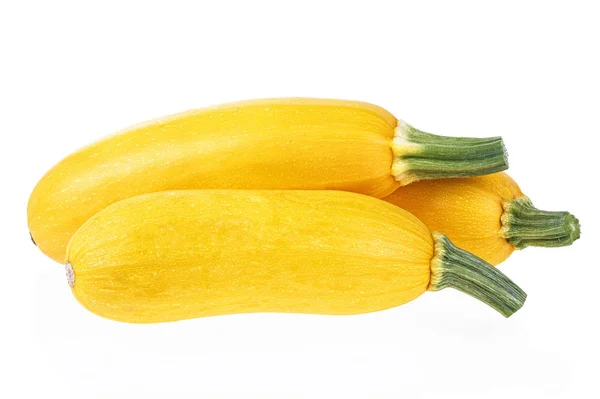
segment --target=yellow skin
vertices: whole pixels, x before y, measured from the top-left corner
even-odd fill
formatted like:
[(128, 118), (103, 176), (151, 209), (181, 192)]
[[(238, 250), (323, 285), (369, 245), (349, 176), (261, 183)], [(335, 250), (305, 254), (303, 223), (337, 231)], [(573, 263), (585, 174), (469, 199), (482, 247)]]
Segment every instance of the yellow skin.
[(188, 190), (148, 194), (117, 202), (89, 219), (74, 235), (69, 245), (67, 266), (74, 295), (86, 308), (103, 317), (133, 323), (148, 323), (178, 320), (205, 316), (253, 312), (292, 312), (342, 315), (370, 312), (397, 306), (416, 298), (428, 289), (432, 272), (436, 267), (433, 236), (425, 225), (409, 213), (388, 203), (365, 196), (341, 191), (278, 191)]
[(493, 265), (497, 265), (509, 257), (516, 248), (505, 238), (502, 219), (507, 201), (524, 196), (516, 182), (505, 173), (497, 173), (490, 175), (466, 178), (422, 181), (403, 187), (383, 199), (410, 212), (421, 220), (430, 230), (442, 232), (456, 245)]
[(324, 189), (352, 191), (380, 198), (392, 193), (398, 187), (419, 180), (486, 174), (505, 169), (507, 165), (502, 140), (498, 137), (481, 139), (444, 137), (426, 133), (398, 120), (384, 109), (367, 103), (339, 100), (289, 98), (247, 101), (185, 112), (132, 127), (89, 146), (67, 157), (50, 170), (35, 187), (28, 205), (28, 220), (31, 236), (41, 250), (56, 261), (64, 262), (67, 243), (76, 230), (93, 215), (114, 202), (141, 194), (176, 189)]
[(43, 252), (58, 262), (64, 263), (67, 243), (76, 230), (94, 214), (119, 200), (146, 193), (175, 189), (213, 188), (218, 189), (335, 189), (358, 192), (380, 198), (393, 192), (399, 185), (390, 172), (393, 159), (391, 146), (397, 119), (382, 108), (362, 102), (316, 99), (272, 99), (250, 101), (190, 111), (132, 127), (89, 146), (67, 157), (49, 171), (35, 187), (28, 204), (28, 221), (33, 240)]

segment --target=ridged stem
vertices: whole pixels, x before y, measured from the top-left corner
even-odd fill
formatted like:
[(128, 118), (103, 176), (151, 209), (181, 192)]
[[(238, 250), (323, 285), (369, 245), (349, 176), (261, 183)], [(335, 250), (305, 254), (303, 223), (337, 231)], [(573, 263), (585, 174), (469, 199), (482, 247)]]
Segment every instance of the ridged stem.
[(392, 168), (392, 174), (402, 186), (419, 180), (473, 176), (495, 173), (508, 169), (507, 154), (501, 137), (480, 138), (446, 137), (423, 132), (402, 121), (398, 121), (392, 145), (394, 157)]
[(435, 244), (435, 254), (431, 263), (431, 279), (428, 290), (437, 291), (449, 287), (456, 289), (473, 297), (487, 304), (507, 318), (523, 306), (526, 298), (526, 293), (500, 271), (483, 260), (470, 253), (459, 248), (452, 244), (446, 236), (440, 233), (433, 233)]
[(525, 197), (520, 197), (512, 200), (507, 201), (503, 204), (504, 212), (501, 218), (502, 226), (502, 233), (509, 243), (519, 249), (530, 246), (549, 247), (558, 247), (571, 245), (576, 240), (580, 237), (580, 225), (578, 219), (568, 212), (563, 212), (545, 211), (535, 208), (529, 198)]

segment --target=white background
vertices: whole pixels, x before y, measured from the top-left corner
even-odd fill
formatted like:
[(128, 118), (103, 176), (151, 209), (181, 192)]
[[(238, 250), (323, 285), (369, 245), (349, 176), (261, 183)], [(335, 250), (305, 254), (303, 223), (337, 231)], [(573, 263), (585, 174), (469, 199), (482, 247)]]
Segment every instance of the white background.
[[(0, 7), (1, 266), (0, 397), (88, 398), (179, 397), (212, 398), (598, 398), (598, 309), (599, 248), (598, 149), (600, 98), (600, 14), (593, 1), (493, 2), (369, 1), (227, 2), (74, 2), (55, 1), (4, 1)], [(79, 147), (131, 124), (182, 110), (244, 99), (283, 96), (304, 96), (355, 99), (379, 104), (420, 129), (445, 135), (504, 136), (510, 154), (511, 174), (540, 209), (569, 210), (581, 219), (583, 237), (571, 247), (558, 249), (529, 249), (514, 254), (501, 268), (530, 294), (524, 308), (508, 320), (467, 296), (451, 290), (426, 294), (407, 305), (378, 313), (347, 317), (264, 314), (218, 317), (155, 325), (128, 325), (101, 319), (82, 308), (71, 295), (61, 266), (44, 257), (28, 240), (25, 205), (36, 181), (56, 162)]]

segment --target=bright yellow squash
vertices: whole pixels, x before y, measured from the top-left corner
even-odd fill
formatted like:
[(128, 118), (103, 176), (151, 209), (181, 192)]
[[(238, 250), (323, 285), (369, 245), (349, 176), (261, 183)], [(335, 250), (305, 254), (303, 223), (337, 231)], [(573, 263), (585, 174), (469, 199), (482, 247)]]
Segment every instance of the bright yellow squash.
[(383, 201), (358, 194), (339, 191), (306, 191), (182, 190), (148, 194), (117, 202), (92, 217), (72, 236), (67, 253), (67, 275), (74, 294), (81, 304), (96, 314), (115, 320), (136, 323), (164, 322), (206, 316), (253, 312), (289, 312), (343, 315), (377, 311), (403, 304), (430, 290), (455, 287), (485, 302), (507, 316), (519, 309), (525, 300), (525, 294), (501, 272), (470, 254), (455, 247), (441, 234), (432, 234), (419, 220), (407, 212)]
[(175, 189), (331, 189), (357, 192), (377, 197), (387, 196), (400, 186), (422, 179), (486, 174), (507, 169), (501, 138), (482, 139), (441, 137), (422, 132), (398, 120), (382, 108), (369, 104), (351, 101), (291, 98), (259, 100), (230, 104), (185, 112), (132, 127), (89, 146), (67, 157), (50, 170), (35, 187), (28, 204), (28, 223), (32, 238), (42, 251), (56, 261), (64, 262), (66, 245), (73, 234), (87, 219), (114, 202), (140, 194)]
[(383, 199), (414, 214), (432, 230), (441, 232), (448, 236), (455, 244), (494, 265), (501, 263), (516, 249), (520, 249), (530, 246), (553, 247), (571, 245), (580, 235), (579, 221), (569, 212), (553, 212), (540, 210), (534, 207), (529, 198), (524, 195), (515, 181), (505, 173), (497, 173), (491, 175), (467, 178), (423, 181), (401, 188)]

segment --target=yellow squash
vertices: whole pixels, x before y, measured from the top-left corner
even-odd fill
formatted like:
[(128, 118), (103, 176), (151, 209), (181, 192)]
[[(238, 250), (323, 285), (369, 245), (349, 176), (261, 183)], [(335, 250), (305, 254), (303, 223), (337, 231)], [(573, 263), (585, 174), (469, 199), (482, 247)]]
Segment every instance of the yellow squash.
[(357, 192), (377, 197), (386, 196), (402, 185), (423, 179), (486, 174), (507, 169), (504, 148), (500, 138), (481, 139), (442, 137), (422, 132), (398, 120), (387, 111), (374, 105), (353, 101), (292, 98), (247, 101), (185, 112), (132, 127), (89, 146), (65, 158), (48, 172), (35, 187), (28, 204), (28, 223), (32, 238), (42, 251), (56, 261), (64, 262), (66, 245), (73, 234), (87, 219), (114, 202), (140, 194), (175, 189), (333, 189)]
[(531, 246), (554, 247), (570, 245), (580, 236), (579, 221), (568, 212), (551, 212), (537, 209), (521, 191), (518, 185), (505, 173), (497, 173), (492, 175), (464, 178), (423, 181), (401, 188), (383, 199), (414, 214), (432, 230), (441, 232), (448, 236), (455, 244), (494, 265), (501, 263), (515, 250)]
[(92, 312), (111, 319), (135, 323), (164, 322), (205, 316), (253, 312), (289, 312), (343, 315), (377, 311), (403, 304), (430, 290), (454, 287), (485, 302), (507, 316), (519, 309), (525, 300), (525, 294), (501, 272), (470, 254), (455, 247), (441, 234), (432, 234), (419, 220), (407, 212), (383, 201), (355, 193), (336, 191), (306, 191), (182, 190), (147, 194), (117, 202), (92, 217), (72, 236), (67, 253), (67, 277), (76, 298)]

